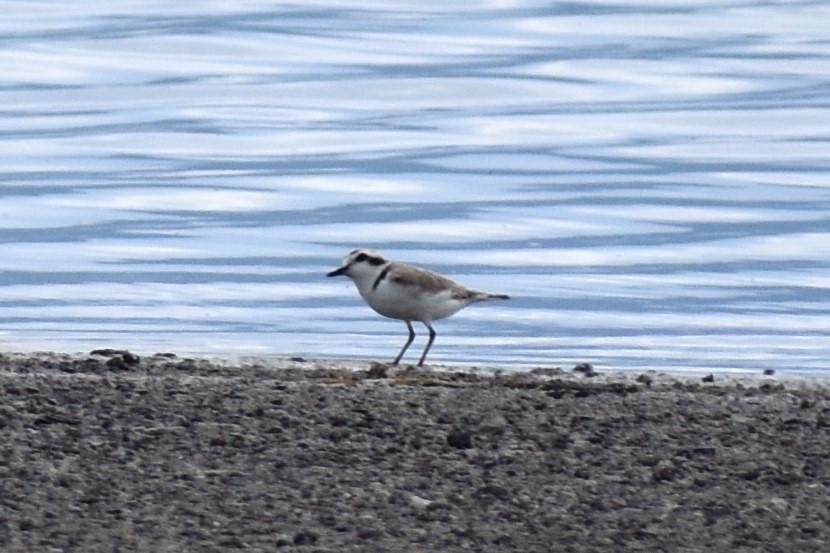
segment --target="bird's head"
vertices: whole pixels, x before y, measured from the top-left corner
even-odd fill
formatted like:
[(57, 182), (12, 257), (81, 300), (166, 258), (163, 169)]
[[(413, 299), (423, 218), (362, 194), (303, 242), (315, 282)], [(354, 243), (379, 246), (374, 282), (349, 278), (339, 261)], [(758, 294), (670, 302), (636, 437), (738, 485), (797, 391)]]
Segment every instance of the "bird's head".
[(344, 275), (350, 278), (359, 286), (365, 282), (372, 282), (389, 261), (376, 251), (368, 249), (357, 249), (352, 251), (344, 257), (340, 267), (328, 273), (326, 277), (332, 277)]

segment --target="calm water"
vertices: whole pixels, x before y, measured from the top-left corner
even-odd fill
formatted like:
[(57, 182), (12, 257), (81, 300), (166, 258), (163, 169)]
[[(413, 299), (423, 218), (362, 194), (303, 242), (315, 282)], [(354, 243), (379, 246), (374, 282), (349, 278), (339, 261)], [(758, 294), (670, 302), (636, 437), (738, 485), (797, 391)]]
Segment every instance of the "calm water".
[[(512, 302), (477, 306), (439, 324), (432, 362), (512, 366), (563, 365), (587, 360), (599, 368), (830, 371), (830, 3), (818, 1), (701, 0), (548, 2), (173, 2), (148, 0), (127, 2), (9, 1), (0, 27), (0, 349), (84, 351), (101, 346), (210, 355), (293, 355), (391, 359), (405, 339), (405, 325), (373, 315), (346, 280), (323, 277), (353, 247), (372, 246), (397, 259), (424, 264), (476, 288), (513, 295)], [(421, 335), (408, 356), (415, 361), (424, 343)]]

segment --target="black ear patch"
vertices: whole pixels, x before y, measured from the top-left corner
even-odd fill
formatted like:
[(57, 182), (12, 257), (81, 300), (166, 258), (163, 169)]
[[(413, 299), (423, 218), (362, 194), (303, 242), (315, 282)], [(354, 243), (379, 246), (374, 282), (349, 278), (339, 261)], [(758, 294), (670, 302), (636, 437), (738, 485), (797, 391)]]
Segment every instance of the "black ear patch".
[(382, 257), (378, 256), (373, 256), (364, 252), (362, 252), (355, 257), (354, 262), (359, 263), (366, 262), (373, 266), (379, 266), (385, 264), (386, 260)]

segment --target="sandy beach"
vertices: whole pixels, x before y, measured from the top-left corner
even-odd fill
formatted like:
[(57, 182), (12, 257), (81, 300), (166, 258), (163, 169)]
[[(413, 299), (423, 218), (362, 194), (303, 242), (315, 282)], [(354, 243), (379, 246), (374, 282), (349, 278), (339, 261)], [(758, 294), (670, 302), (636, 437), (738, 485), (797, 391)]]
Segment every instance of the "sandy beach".
[(337, 363), (298, 359), (280, 361), (183, 359), (170, 354), (145, 357), (105, 350), (94, 355), (0, 354), (0, 550), (5, 552), (222, 551), (519, 551), (824, 552), (830, 547), (830, 389), (826, 382), (764, 377), (741, 379), (715, 375), (714, 381), (652, 373), (586, 374), (570, 370), (542, 369), (527, 373), (482, 373), (467, 369), (423, 370), (356, 363), (344, 369)]

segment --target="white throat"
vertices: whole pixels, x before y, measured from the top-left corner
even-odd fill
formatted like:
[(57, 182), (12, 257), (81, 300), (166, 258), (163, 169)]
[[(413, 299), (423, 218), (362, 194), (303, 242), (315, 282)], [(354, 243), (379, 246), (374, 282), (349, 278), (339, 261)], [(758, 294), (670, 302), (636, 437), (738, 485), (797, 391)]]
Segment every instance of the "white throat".
[(349, 275), (356, 286), (361, 296), (365, 299), (369, 298), (377, 287), (383, 275), (388, 272), (391, 262), (377, 266), (371, 266), (363, 265), (357, 270), (353, 270)]

